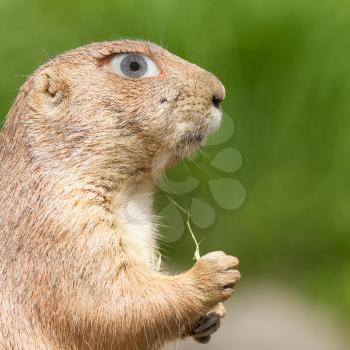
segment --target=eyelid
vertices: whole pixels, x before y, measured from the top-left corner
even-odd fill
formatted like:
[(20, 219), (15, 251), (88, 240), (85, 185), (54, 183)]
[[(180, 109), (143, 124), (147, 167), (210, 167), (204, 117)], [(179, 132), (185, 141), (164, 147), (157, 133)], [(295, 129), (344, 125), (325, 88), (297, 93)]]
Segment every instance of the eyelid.
[(110, 60), (114, 58), (115, 56), (125, 54), (131, 54), (142, 55), (147, 57), (156, 63), (159, 69), (163, 71), (161, 63), (158, 57), (148, 48), (145, 52), (143, 51), (136, 51), (132, 49), (121, 49), (115, 52), (107, 58)]

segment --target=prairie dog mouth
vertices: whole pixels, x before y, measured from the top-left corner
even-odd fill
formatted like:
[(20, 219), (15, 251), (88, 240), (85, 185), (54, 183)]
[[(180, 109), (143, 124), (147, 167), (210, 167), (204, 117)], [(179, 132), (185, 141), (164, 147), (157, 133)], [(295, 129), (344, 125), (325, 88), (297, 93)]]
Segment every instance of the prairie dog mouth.
[(216, 108), (211, 108), (206, 118), (206, 122), (197, 128), (193, 128), (192, 130), (187, 130), (176, 145), (176, 153), (180, 153), (182, 158), (187, 156), (196, 151), (196, 149), (204, 143), (207, 137), (214, 132), (220, 127), (222, 118), (222, 111)]
[(177, 144), (176, 147), (175, 152), (180, 158), (184, 158), (195, 152), (198, 147), (204, 142), (205, 138), (205, 133), (202, 131), (188, 131), (183, 136)]

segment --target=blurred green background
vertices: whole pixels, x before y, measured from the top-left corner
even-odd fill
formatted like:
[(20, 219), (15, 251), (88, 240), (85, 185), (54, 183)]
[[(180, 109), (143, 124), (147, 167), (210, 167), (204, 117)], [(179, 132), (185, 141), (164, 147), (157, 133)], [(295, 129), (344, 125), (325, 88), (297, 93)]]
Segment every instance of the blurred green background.
[[(183, 180), (190, 175), (201, 181), (199, 187), (192, 192), (172, 197), (183, 207), (188, 209), (192, 197), (204, 199), (215, 211), (215, 223), (206, 229), (192, 227), (201, 243), (201, 253), (219, 249), (238, 256), (241, 260), (242, 282), (257, 279), (275, 280), (302, 291), (312, 303), (324, 305), (350, 324), (350, 132), (350, 3), (344, 0), (315, 1), (265, 0), (202, 0), (94, 1), (0, 0), (0, 75), (0, 115), (3, 120), (26, 76), (42, 63), (58, 53), (90, 42), (126, 37), (147, 39), (163, 45), (171, 51), (214, 72), (226, 86), (228, 94), (222, 108), (234, 121), (236, 128), (234, 136), (222, 144), (205, 148), (202, 155), (177, 167), (169, 175), (174, 181)], [(247, 192), (247, 197), (240, 209), (229, 211), (219, 207), (209, 191), (208, 180), (228, 177), (240, 181)], [(188, 231), (177, 240), (163, 245), (165, 262), (187, 266), (192, 264), (194, 245)], [(231, 175), (212, 166), (211, 162), (220, 149), (234, 146), (243, 156), (243, 166)], [(158, 194), (157, 208), (167, 203), (167, 195)]]

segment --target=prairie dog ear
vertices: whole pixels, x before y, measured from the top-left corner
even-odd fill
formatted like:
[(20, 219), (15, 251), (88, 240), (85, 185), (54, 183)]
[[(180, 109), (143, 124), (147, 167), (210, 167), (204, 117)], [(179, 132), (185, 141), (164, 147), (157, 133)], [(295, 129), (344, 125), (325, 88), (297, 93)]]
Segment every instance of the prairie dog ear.
[(69, 86), (62, 76), (60, 75), (58, 71), (51, 69), (45, 69), (44, 71), (40, 72), (38, 76), (35, 78), (33, 87), (35, 92), (40, 95), (38, 97), (48, 104), (53, 106), (57, 106), (69, 98)]

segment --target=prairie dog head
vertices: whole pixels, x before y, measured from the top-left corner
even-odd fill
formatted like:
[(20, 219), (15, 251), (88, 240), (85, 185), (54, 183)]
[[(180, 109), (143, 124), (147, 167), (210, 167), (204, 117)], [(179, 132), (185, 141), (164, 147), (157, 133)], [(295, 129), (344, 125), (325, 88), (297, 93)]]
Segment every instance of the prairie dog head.
[(38, 69), (29, 80), (27, 127), (32, 153), (37, 160), (63, 170), (68, 168), (77, 172), (95, 173), (102, 177), (110, 176), (114, 172), (128, 176), (136, 172), (149, 172), (156, 162), (162, 168), (195, 150), (203, 141), (207, 135), (219, 126), (221, 117), (220, 102), (224, 99), (225, 91), (220, 81), (211, 73), (174, 55), (162, 48), (149, 42), (124, 40), (120, 41), (93, 44), (67, 52), (53, 59)]

